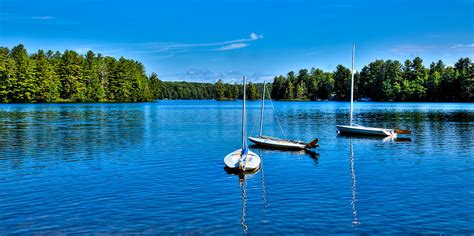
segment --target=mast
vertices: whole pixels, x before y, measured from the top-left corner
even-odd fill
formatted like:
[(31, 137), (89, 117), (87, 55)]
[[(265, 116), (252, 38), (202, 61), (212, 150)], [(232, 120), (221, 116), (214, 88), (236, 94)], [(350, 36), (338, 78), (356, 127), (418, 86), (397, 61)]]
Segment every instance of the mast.
[(353, 96), (354, 90), (354, 60), (355, 48), (355, 44), (353, 44), (352, 53), (352, 62), (351, 79), (351, 91), (350, 108), (350, 126), (352, 126), (353, 114), (353, 100), (354, 94)]
[(261, 137), (262, 136), (263, 122), (264, 109), (265, 93), (265, 80), (263, 83), (262, 103), (261, 108), (260, 125), (260, 133), (259, 137)]
[(243, 98), (242, 115), (242, 149), (243, 151), (246, 147), (245, 146), (245, 134), (246, 128), (245, 130), (246, 120), (246, 102), (245, 104), (246, 98), (246, 78), (247, 77), (243, 76)]

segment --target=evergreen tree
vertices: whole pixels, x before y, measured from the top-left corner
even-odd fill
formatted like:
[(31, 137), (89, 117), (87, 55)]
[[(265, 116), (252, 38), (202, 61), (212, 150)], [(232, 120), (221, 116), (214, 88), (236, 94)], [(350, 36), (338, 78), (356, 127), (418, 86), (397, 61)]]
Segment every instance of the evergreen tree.
[(257, 88), (257, 86), (251, 82), (250, 81), (247, 85), (247, 98), (250, 100), (255, 100), (259, 98), (259, 94)]
[(220, 79), (216, 82), (215, 87), (215, 99), (218, 100), (223, 100), (225, 99), (225, 95), (224, 84), (222, 80)]
[[(35, 65), (34, 69), (34, 75), (37, 80), (35, 97), (37, 102), (57, 102), (60, 98), (61, 83), (58, 75), (55, 69), (54, 62), (52, 59), (48, 59), (46, 55), (43, 50), (39, 50), (37, 53), (32, 55), (32, 59)], [(49, 52), (50, 55), (53, 52)]]
[(161, 82), (158, 77), (156, 73), (153, 72), (150, 77), (149, 80), (149, 86), (151, 93), (153, 101), (154, 100), (159, 98), (160, 97), (161, 83)]
[(60, 64), (59, 73), (60, 80), (62, 85), (61, 98), (65, 100), (65, 101), (80, 102), (86, 101), (86, 87), (83, 78), (83, 73), (82, 69), (83, 59), (80, 55), (73, 51), (66, 50), (62, 55)]
[(292, 83), (290, 78), (292, 77), (290, 75), (289, 78), (286, 82), (285, 88), (286, 87), (284, 99), (288, 99), (290, 100), (295, 99), (295, 91), (293, 83)]
[(10, 80), (14, 83), (12, 83), (13, 102), (26, 102), (35, 101), (36, 87), (36, 81), (33, 70), (33, 64), (28, 56), (27, 52), (23, 45), (21, 44), (15, 47), (10, 51), (11, 56), (15, 63), (16, 71), (15, 76), (17, 80)]
[(14, 96), (13, 92), (15, 88), (17, 83), (16, 70), (16, 64), (14, 60), (10, 57), (10, 53), (8, 49), (4, 47), (0, 47), (0, 102), (14, 102)]
[(334, 71), (334, 89), (336, 98), (343, 100), (345, 100), (349, 99), (350, 95), (350, 89), (351, 71), (347, 68), (341, 65), (337, 65), (335, 73)]

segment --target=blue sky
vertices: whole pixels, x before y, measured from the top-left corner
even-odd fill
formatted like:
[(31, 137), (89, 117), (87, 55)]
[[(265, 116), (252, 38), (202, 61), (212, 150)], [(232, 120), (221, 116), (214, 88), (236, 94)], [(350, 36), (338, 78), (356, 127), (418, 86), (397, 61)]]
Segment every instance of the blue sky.
[(441, 59), (450, 66), (460, 57), (474, 57), (474, 0), (432, 1), (357, 1), (253, 0), (232, 1), (228, 0), (211, 1), (205, 0), (134, 1), (76, 0), (0, 0), (0, 45), (11, 47), (22, 42), (30, 52), (40, 49), (64, 50), (71, 49), (84, 53), (89, 49), (107, 55), (118, 57), (122, 56), (144, 62), (148, 74), (155, 71), (162, 80), (177, 80), (213, 82), (220, 78), (230, 82), (239, 80), (242, 75), (247, 75), (253, 81), (272, 80), (273, 76), (304, 68), (317, 67), (331, 72), (339, 64), (350, 66), (352, 43), (356, 43), (356, 69), (376, 59), (411, 59), (415, 56), (420, 56), (426, 65), (435, 60)]

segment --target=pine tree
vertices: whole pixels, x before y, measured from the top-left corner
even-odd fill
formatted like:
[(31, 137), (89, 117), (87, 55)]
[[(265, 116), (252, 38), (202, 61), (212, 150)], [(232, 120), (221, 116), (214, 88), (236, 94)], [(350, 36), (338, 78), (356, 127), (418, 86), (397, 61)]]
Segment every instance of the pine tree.
[(36, 85), (36, 81), (33, 70), (33, 65), (29, 58), (26, 50), (22, 44), (20, 44), (12, 49), (10, 53), (11, 56), (15, 62), (16, 68), (16, 74), (15, 72), (16, 81), (12, 79), (13, 95), (13, 102), (35, 102)]
[(14, 60), (10, 57), (10, 53), (8, 49), (4, 47), (0, 47), (0, 102), (6, 103), (9, 102), (13, 102), (13, 91), (15, 87), (17, 82), (16, 71), (16, 65)]

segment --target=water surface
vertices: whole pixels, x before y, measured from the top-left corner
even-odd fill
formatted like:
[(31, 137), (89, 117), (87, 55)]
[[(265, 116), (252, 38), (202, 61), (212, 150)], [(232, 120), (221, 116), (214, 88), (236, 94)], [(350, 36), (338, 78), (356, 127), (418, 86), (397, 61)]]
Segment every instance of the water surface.
[[(348, 124), (348, 103), (330, 102), (273, 102), (286, 137), (309, 141), (316, 137), (320, 137), (319, 157), (302, 153), (251, 149), (262, 156), (263, 169), (242, 179), (223, 170), (223, 156), (241, 146), (241, 103), (209, 101), (161, 101), (152, 103), (120, 104), (74, 104), (0, 105), (0, 233), (186, 233), (209, 234), (273, 233), (277, 232), (296, 233), (474, 233), (474, 104), (439, 103), (356, 103), (354, 117), (357, 124), (381, 127), (410, 128), (414, 133), (403, 140), (336, 136), (336, 124)], [(271, 104), (267, 102), (263, 132), (268, 135), (283, 136)], [(256, 101), (248, 103), (248, 132), (257, 135), (260, 103)]]

